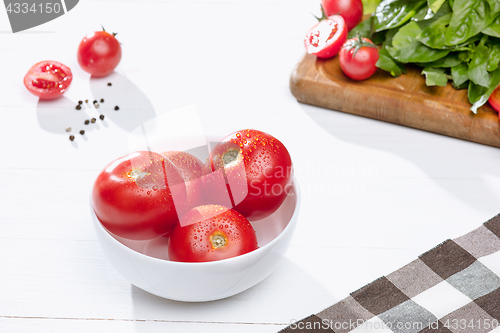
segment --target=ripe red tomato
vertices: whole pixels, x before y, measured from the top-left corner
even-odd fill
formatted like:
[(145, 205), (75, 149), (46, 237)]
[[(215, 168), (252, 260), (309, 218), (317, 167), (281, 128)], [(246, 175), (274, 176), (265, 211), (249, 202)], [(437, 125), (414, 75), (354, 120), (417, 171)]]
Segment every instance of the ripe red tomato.
[(100, 172), (94, 184), (92, 195), (93, 206), (97, 217), (105, 228), (113, 234), (127, 239), (138, 240), (152, 239), (168, 233), (178, 221), (178, 216), (184, 212), (186, 197), (186, 189), (182, 177), (173, 164), (163, 158), (160, 154), (144, 151), (140, 151), (129, 154), (110, 163)]
[(377, 70), (376, 64), (379, 58), (379, 52), (375, 45), (367, 38), (362, 38), (362, 42), (360, 37), (356, 37), (348, 40), (343, 46), (339, 54), (340, 66), (343, 72), (352, 79), (357, 80), (363, 80), (372, 76)]
[(229, 201), (232, 207), (251, 221), (264, 218), (275, 212), (283, 202), (289, 193), (292, 182), (292, 161), (288, 151), (281, 142), (269, 134), (255, 130), (246, 129), (232, 133), (215, 146), (203, 168), (202, 184), (206, 195), (213, 203), (224, 203)]
[(311, 29), (310, 29), (305, 38), (304, 43), (306, 49), (309, 54), (315, 55), (319, 58), (330, 58), (337, 55), (347, 38), (347, 28), (344, 19), (339, 15), (334, 15), (323, 19)]
[(42, 61), (33, 65), (24, 77), (24, 84), (29, 91), (41, 99), (50, 100), (62, 96), (72, 81), (73, 76), (70, 68), (56, 61)]
[(168, 246), (169, 259), (173, 261), (190, 262), (203, 262), (220, 260), (229, 258), (244, 254), (254, 250), (258, 248), (257, 240), (255, 232), (252, 226), (245, 217), (236, 211), (219, 205), (206, 205), (194, 208), (187, 212), (183, 218), (189, 222), (184, 226), (177, 224), (171, 234)]
[(87, 72), (96, 77), (102, 77), (112, 73), (119, 63), (121, 59), (122, 53), (121, 45), (115, 37), (115, 34), (110, 34), (105, 31), (98, 31), (90, 33), (84, 37), (79, 46), (77, 56), (78, 61), (82, 69)]
[(499, 118), (500, 116), (500, 86), (496, 88), (490, 96), (488, 100), (489, 103), (495, 111), (499, 112)]
[(361, 0), (322, 0), (322, 5), (327, 16), (335, 15), (336, 14), (340, 15), (344, 18), (348, 31), (349, 31), (362, 21), (363, 13), (363, 5)]
[(184, 181), (186, 186), (187, 195), (186, 204), (186, 210), (203, 205), (205, 202), (202, 186), (201, 179), (203, 163), (196, 157), (186, 152), (180, 151), (168, 151), (161, 154), (176, 167)]

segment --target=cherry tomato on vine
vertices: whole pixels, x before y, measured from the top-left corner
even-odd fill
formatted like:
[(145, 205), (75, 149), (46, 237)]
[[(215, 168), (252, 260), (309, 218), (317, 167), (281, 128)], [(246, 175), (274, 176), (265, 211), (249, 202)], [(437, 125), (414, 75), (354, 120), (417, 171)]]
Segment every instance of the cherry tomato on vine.
[(25, 76), (23, 82), (27, 89), (33, 94), (41, 99), (49, 100), (57, 98), (63, 95), (72, 81), (73, 77), (70, 68), (61, 63), (54, 61), (41, 61), (32, 66)]
[(80, 43), (77, 54), (77, 60), (83, 70), (96, 77), (101, 77), (106, 76), (113, 72), (121, 60), (122, 52), (121, 45), (115, 37), (116, 34), (110, 34), (104, 30), (89, 33), (88, 35), (84, 37)]
[(304, 43), (306, 49), (309, 54), (315, 55), (319, 58), (330, 58), (337, 55), (347, 38), (347, 28), (344, 19), (339, 15), (333, 15), (329, 17), (323, 16), (319, 22), (311, 29), (310, 29), (305, 38)]
[(291, 188), (293, 171), (291, 158), (287, 149), (279, 140), (268, 134), (257, 130), (246, 129), (230, 134), (215, 146), (203, 168), (202, 184), (206, 196), (214, 203), (232, 207), (251, 221), (262, 219), (274, 213), (280, 206), (286, 198)]
[(205, 262), (225, 259), (241, 255), (252, 251), (258, 248), (257, 240), (255, 232), (252, 226), (245, 217), (236, 211), (219, 205), (204, 205), (192, 209), (183, 216), (183, 220), (187, 221), (186, 226), (176, 225), (171, 234), (168, 246), (169, 259), (173, 261), (190, 262)]
[(500, 116), (500, 86), (496, 88), (490, 96), (488, 100), (489, 103), (495, 111), (499, 112), (499, 118)]
[(376, 64), (379, 58), (379, 52), (377, 47), (367, 38), (356, 37), (346, 41), (339, 53), (340, 66), (345, 75), (355, 80), (364, 80), (372, 76), (377, 70)]
[(104, 227), (111, 233), (124, 238), (134, 240), (144, 240), (156, 238), (170, 232), (178, 221), (178, 216), (185, 212), (186, 189), (183, 179), (175, 166), (159, 154), (146, 151), (140, 151), (129, 154), (110, 163), (102, 170), (95, 181), (92, 193), (93, 207), (98, 218)]
[(362, 21), (363, 13), (363, 5), (361, 0), (322, 0), (322, 5), (327, 16), (335, 15), (336, 14), (340, 15), (344, 18), (348, 31), (349, 31)]

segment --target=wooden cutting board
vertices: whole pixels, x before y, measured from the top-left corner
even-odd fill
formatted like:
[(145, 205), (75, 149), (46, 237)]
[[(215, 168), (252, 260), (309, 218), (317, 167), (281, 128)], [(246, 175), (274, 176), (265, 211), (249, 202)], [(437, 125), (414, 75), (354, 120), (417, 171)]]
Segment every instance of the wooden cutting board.
[(488, 104), (481, 107), (476, 115), (471, 112), (466, 90), (456, 90), (449, 84), (445, 87), (428, 87), (425, 83), (425, 77), (420, 74), (421, 69), (406, 66), (409, 72), (395, 79), (388, 73), (379, 69), (369, 80), (359, 81), (352, 80), (343, 74), (340, 68), (338, 57), (325, 60), (306, 54), (293, 71), (290, 80), (290, 88), (293, 95), (300, 102), (419, 129), (500, 148), (500, 123), (498, 115)]

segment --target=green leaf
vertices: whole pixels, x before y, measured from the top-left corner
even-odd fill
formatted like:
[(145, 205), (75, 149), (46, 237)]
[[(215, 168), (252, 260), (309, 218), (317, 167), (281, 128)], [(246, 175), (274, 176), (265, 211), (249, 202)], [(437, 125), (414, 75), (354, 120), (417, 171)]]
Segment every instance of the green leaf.
[(448, 28), (446, 32), (446, 36), (445, 45), (452, 46), (463, 43), (472, 37), (484, 30), (492, 23), (498, 13), (490, 11), (490, 6), (487, 0), (455, 0), (453, 4), (453, 14)]
[(433, 17), (435, 14), (429, 7), (424, 5), (417, 11), (411, 19), (412, 20), (418, 22), (422, 21), (427, 20)]
[(370, 14), (374, 12), (380, 2), (380, 0), (362, 0), (363, 8), (363, 14)]
[(484, 30), (482, 32), (487, 35), (500, 38), (500, 15), (498, 16), (497, 16), (495, 20)]
[(348, 34), (348, 39), (351, 39), (357, 36), (358, 31), (362, 38), (363, 37), (367, 38), (371, 38), (372, 33), (373, 29), (372, 30), (373, 17), (369, 17), (361, 22), (352, 29)]
[(457, 90), (460, 87), (469, 80), (467, 73), (468, 71), (468, 67), (466, 63), (462, 63), (462, 64), (455, 66), (451, 68), (451, 74), (453, 82), (452, 84)]
[(422, 70), (421, 74), (422, 74), (426, 76), (426, 85), (429, 86), (446, 86), (448, 79), (443, 68), (426, 67)]
[(385, 47), (383, 47), (383, 48), (379, 50), (379, 59), (376, 64), (377, 67), (390, 73), (393, 77), (397, 77), (404, 73), (406, 73), (406, 69), (402, 64), (397, 61), (393, 59), (387, 51)]
[(500, 83), (500, 68), (498, 68), (492, 72), (489, 83), (488, 87), (485, 87), (474, 84), (471, 80), (468, 90), (468, 94), (469, 100), (472, 105), (471, 110), (472, 112), (477, 113), (477, 109), (488, 101), (488, 99), (495, 89)]
[(474, 84), (486, 87), (488, 87), (490, 83), (490, 77), (487, 70), (487, 67), (489, 55), (489, 48), (483, 45), (478, 45), (474, 50), (472, 54), (471, 60), (468, 65), (468, 72), (467, 74), (469, 78)]
[(428, 6), (434, 13), (437, 13), (438, 11), (446, 0), (427, 0)]
[(446, 39), (445, 35), (449, 24), (452, 17), (452, 12), (439, 18), (431, 24), (416, 37), (417, 40), (431, 48), (438, 49), (445, 49), (449, 47), (445, 43)]
[(459, 65), (463, 63), (462, 62), (459, 58), (459, 53), (457, 52), (454, 52), (450, 53), (446, 56), (436, 61), (427, 63), (415, 63), (418, 65), (422, 67), (444, 68), (451, 68)]
[(489, 41), (487, 45), (489, 49), (489, 55), (487, 67), (488, 72), (490, 72), (497, 69), (500, 62), (500, 41), (492, 38)]
[(416, 62), (425, 63), (435, 61), (444, 57), (451, 51), (449, 50), (438, 50), (430, 48), (418, 41), (416, 37), (422, 32), (417, 23), (412, 21), (400, 29), (394, 36), (392, 42), (392, 47), (387, 47), (387, 50), (393, 58), (403, 63)]
[(407, 21), (423, 6), (427, 3), (427, 0), (383, 0), (379, 5), (373, 14), (375, 18), (374, 27), (376, 32), (394, 28), (400, 26)]

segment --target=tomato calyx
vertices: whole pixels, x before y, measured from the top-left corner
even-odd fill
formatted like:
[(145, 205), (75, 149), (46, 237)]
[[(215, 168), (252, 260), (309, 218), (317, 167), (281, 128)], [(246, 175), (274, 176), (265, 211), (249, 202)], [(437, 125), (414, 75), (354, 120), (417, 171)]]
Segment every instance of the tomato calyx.
[[(103, 26), (101, 24), (102, 31), (107, 32)], [(112, 32), (114, 33), (110, 33), (113, 35), (114, 38), (118, 33)]]
[(216, 249), (225, 247), (227, 243), (227, 238), (220, 232), (215, 232), (214, 234), (210, 236), (210, 241), (212, 248), (212, 249)]
[(378, 49), (376, 45), (369, 41), (365, 41), (361, 36), (359, 32), (357, 32), (356, 37), (346, 42), (343, 47), (348, 51), (354, 50), (352, 54), (353, 58), (358, 51), (358, 50), (362, 48), (363, 47), (369, 47), (373, 48)]
[[(324, 20), (327, 20), (329, 17), (326, 13), (324, 9), (323, 5), (320, 5), (321, 8), (321, 12), (322, 16), (320, 17), (318, 17), (314, 15), (313, 16), (320, 22)], [(335, 13), (329, 16), (336, 15), (340, 15), (341, 12), (337, 12), (339, 13)]]

